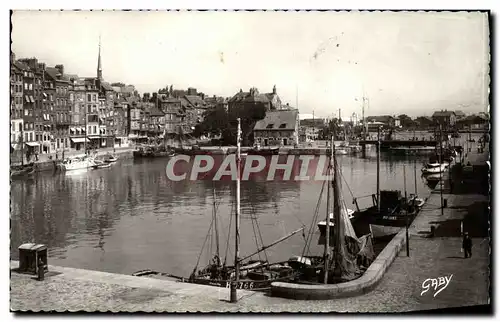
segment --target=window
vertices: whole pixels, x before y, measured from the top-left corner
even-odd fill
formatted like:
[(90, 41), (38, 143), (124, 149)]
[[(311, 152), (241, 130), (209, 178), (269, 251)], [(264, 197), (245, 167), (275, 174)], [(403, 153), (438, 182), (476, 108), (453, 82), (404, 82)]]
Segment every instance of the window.
[(26, 83), (24, 83), (24, 89), (27, 90), (28, 90), (28, 84)]
[(29, 90), (32, 90), (33, 88), (33, 84), (30, 83), (29, 86)]
[(27, 116), (28, 116), (28, 111), (26, 108), (24, 111), (24, 115)]
[(33, 133), (30, 133), (29, 136), (30, 137), (29, 141), (33, 141)]
[(281, 123), (283, 124), (280, 124), (279, 128), (286, 128), (286, 123)]
[(19, 123), (18, 126), (18, 131), (21, 132), (22, 132), (22, 123)]
[(268, 129), (272, 129), (274, 126), (274, 124), (270, 123), (272, 124), (269, 124), (265, 127)]
[(87, 105), (87, 113), (91, 113), (91, 105)]
[(90, 103), (91, 99), (91, 94), (87, 94), (87, 101), (89, 101)]
[(28, 141), (29, 137), (28, 138), (28, 133), (25, 133), (25, 137), (24, 140), (27, 141)]

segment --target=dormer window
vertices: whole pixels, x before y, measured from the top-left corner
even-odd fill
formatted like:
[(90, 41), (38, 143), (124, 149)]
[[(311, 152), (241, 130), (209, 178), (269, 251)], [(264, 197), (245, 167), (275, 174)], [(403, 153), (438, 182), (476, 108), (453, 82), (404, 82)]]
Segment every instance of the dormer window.
[(268, 129), (272, 129), (274, 126), (274, 124), (272, 123), (270, 124), (268, 124), (266, 128)]
[(286, 123), (281, 123), (283, 124), (280, 124), (279, 128), (286, 128)]

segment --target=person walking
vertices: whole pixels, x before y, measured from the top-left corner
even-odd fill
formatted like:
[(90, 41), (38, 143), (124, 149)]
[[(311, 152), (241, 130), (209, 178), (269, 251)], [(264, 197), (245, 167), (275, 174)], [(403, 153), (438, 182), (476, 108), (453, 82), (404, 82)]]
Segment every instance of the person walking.
[(467, 232), (464, 233), (464, 234), (462, 246), (464, 253), (464, 258), (468, 258), (472, 256), (472, 252), (471, 254), (472, 248), (472, 241)]

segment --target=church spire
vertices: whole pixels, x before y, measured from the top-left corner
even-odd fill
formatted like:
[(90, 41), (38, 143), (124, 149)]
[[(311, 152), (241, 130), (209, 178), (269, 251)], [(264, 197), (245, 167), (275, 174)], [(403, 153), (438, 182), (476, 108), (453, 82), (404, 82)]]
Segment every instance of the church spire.
[(99, 34), (99, 49), (98, 56), (97, 73), (97, 77), (100, 81), (102, 78), (102, 74), (101, 57), (101, 37)]

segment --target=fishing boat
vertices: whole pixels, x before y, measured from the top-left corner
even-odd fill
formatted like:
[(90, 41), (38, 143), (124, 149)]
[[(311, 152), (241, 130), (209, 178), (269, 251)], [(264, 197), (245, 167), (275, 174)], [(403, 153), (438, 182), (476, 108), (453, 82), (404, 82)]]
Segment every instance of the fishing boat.
[(95, 159), (87, 155), (80, 155), (82, 156), (77, 156), (65, 159), (60, 165), (60, 168), (65, 171), (79, 170), (83, 169), (87, 169), (93, 167), (95, 164)]
[(31, 164), (15, 166), (11, 166), (10, 173), (10, 177), (14, 179), (31, 177), (35, 172), (35, 167), (34, 163), (29, 163)]
[[(272, 282), (279, 281), (287, 281), (295, 277), (295, 270), (286, 262), (271, 263), (261, 260), (251, 260), (250, 258), (283, 241), (303, 230), (303, 228), (298, 229), (291, 233), (266, 246), (263, 245), (250, 255), (239, 257), (238, 242), (239, 238), (236, 237), (236, 247), (234, 265), (227, 265), (226, 259), (222, 260), (219, 249), (219, 238), (216, 209), (217, 209), (215, 194), (214, 190), (213, 214), (207, 238), (215, 232), (216, 248), (215, 254), (207, 265), (199, 269), (199, 258), (189, 277), (183, 277), (151, 270), (144, 270), (137, 272), (131, 275), (138, 276), (145, 276), (155, 278), (164, 278), (181, 282), (214, 286), (223, 288), (256, 290), (261, 291), (269, 290)], [(235, 225), (236, 231), (235, 236), (239, 236), (240, 198), (240, 176), (236, 175), (236, 204)], [(238, 174), (240, 172), (241, 160), (241, 146), (240, 148), (241, 134), (240, 121), (238, 118), (237, 145), (237, 155), (236, 160)], [(205, 246), (205, 242), (202, 249), (202, 253)]]
[[(354, 197), (354, 202), (356, 206), (357, 210), (353, 215), (351, 222), (357, 235), (373, 234), (373, 225), (388, 227), (405, 227), (407, 222), (411, 223), (416, 215), (416, 212), (406, 212), (404, 207), (407, 203), (406, 198), (402, 196), (401, 190), (380, 190), (380, 133), (378, 137), (377, 162), (377, 194), (371, 195), (372, 199), (373, 205), (363, 210), (359, 210), (357, 199)], [(384, 230), (393, 230), (388, 228)]]
[[(355, 213), (347, 208), (341, 192), (339, 167), (336, 161), (334, 151), (330, 151), (330, 163), (328, 167), (328, 178), (324, 183), (318, 202), (320, 204), (326, 182), (327, 189), (326, 193), (327, 199), (327, 213), (326, 220), (317, 224), (321, 234), (317, 243), (323, 246), (323, 256), (310, 254), (310, 246), (315, 230), (311, 227), (301, 256), (292, 257), (288, 262), (289, 266), (293, 267), (296, 272), (296, 278), (291, 282), (302, 284), (333, 284), (353, 280), (361, 276), (375, 258), (370, 234), (357, 235), (351, 222)], [(315, 222), (318, 214), (318, 206), (312, 222)]]
[(107, 163), (115, 163), (117, 161), (117, 157), (113, 155), (109, 154), (104, 156), (103, 161)]
[(109, 168), (111, 165), (111, 163), (103, 160), (99, 160), (95, 159), (93, 164), (92, 167), (94, 169)]

